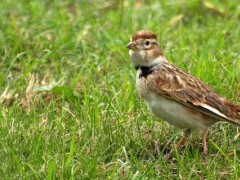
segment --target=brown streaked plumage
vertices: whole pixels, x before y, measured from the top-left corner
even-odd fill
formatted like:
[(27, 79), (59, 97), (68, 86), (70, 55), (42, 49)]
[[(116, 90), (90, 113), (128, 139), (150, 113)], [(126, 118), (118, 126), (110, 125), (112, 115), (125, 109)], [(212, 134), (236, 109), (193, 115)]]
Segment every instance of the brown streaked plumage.
[[(240, 125), (240, 121), (238, 120), (240, 111), (240, 107), (226, 100), (215, 93), (205, 84), (198, 79), (184, 72), (172, 65), (168, 63), (164, 63), (161, 68), (153, 72), (153, 76), (149, 77), (148, 82), (149, 88), (155, 91), (159, 94), (168, 98), (173, 99), (185, 105), (186, 106), (219, 119), (228, 121)], [(225, 116), (221, 116), (217, 115), (206, 109), (207, 110), (201, 109), (206, 107), (202, 105), (205, 104), (217, 110)]]
[(189, 135), (192, 129), (199, 129), (203, 131), (203, 135), (204, 153), (207, 154), (207, 143), (206, 145), (207, 131), (208, 127), (219, 121), (226, 121), (240, 126), (240, 106), (233, 104), (222, 97), (218, 95), (205, 84), (198, 79), (183, 71), (171, 64), (167, 61), (159, 47), (156, 34), (149, 31), (144, 31), (142, 30), (133, 35), (130, 42), (127, 46), (130, 50), (129, 52), (130, 58), (137, 71), (137, 76), (136, 85), (140, 95), (146, 102), (151, 111), (157, 116), (177, 127), (184, 130), (183, 136), (178, 145), (182, 145), (185, 140)]

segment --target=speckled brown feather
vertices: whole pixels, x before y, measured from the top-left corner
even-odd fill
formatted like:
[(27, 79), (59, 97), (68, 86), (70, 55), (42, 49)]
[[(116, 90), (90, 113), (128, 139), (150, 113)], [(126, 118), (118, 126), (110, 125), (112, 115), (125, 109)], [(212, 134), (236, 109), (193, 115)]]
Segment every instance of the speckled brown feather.
[[(211, 116), (215, 118), (220, 119), (227, 121), (240, 125), (240, 121), (238, 120), (240, 117), (240, 107), (230, 102), (219, 96), (215, 93), (205, 84), (198, 79), (188, 74), (172, 65), (166, 61), (164, 64), (153, 72), (151, 76), (148, 76), (147, 83), (148, 87), (159, 94), (166, 97), (177, 101), (193, 109), (201, 112)], [(209, 106), (217, 110), (221, 113), (225, 115), (226, 117), (221, 116), (207, 109), (203, 106), (204, 104)]]

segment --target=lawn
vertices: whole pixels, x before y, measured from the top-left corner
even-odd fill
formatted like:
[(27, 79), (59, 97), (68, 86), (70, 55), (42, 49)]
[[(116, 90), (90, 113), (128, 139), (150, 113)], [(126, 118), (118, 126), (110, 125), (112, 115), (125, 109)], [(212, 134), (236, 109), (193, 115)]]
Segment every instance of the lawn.
[[(52, 1), (2, 0), (0, 4), (0, 66), (1, 70), (0, 85), (0, 179), (174, 179), (240, 179), (240, 127), (226, 123), (220, 123), (213, 126), (208, 140), (209, 154), (205, 159), (203, 156), (201, 138), (198, 132), (194, 132), (185, 148), (176, 149), (174, 145), (180, 138), (181, 132), (152, 115), (142, 100), (138, 97), (135, 87), (135, 71), (130, 62), (126, 45), (133, 34), (139, 29), (149, 29), (157, 34), (160, 45), (170, 62), (204, 81), (218, 93), (235, 103), (240, 103), (240, 7), (238, 1), (221, 1), (216, 0), (206, 1), (164, 0), (160, 1), (120, 0), (113, 1), (95, 0), (58, 0)], [(163, 157), (172, 147), (174, 151), (172, 159), (167, 160)]]

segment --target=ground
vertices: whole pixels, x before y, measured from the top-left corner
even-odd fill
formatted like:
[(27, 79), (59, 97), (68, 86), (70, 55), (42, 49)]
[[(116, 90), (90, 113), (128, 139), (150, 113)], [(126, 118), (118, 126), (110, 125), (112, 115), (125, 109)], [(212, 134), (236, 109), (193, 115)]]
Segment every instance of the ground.
[[(5, 0), (0, 2), (0, 58), (1, 75), (0, 80), (0, 160), (1, 164), (0, 175), (2, 179), (108, 179), (156, 179), (160, 178), (197, 179), (240, 179), (240, 128), (234, 125), (226, 123), (220, 123), (213, 126), (208, 140), (209, 150), (209, 155), (204, 159), (202, 152), (201, 138), (197, 132), (193, 134), (185, 148), (176, 149), (174, 145), (180, 138), (181, 132), (158, 119), (151, 114), (142, 100), (138, 97), (135, 87), (135, 71), (130, 62), (126, 45), (131, 37), (137, 30), (146, 29), (153, 31), (158, 35), (160, 45), (170, 62), (204, 81), (218, 93), (235, 103), (240, 103), (240, 43), (240, 18), (239, 3), (235, 1), (200, 1), (196, 0), (190, 1), (165, 0), (159, 1), (129, 1), (125, 0), (108, 1), (94, 0), (90, 1), (74, 0), (45, 1)], [(167, 160), (163, 157), (171, 148), (175, 149), (172, 159)]]

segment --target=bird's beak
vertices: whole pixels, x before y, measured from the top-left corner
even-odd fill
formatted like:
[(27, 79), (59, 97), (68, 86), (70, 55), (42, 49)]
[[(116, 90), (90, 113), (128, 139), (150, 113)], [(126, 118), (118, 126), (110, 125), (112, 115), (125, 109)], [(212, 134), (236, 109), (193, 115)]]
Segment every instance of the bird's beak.
[(136, 43), (135, 42), (132, 42), (128, 43), (126, 47), (129, 49), (133, 50), (137, 50)]

